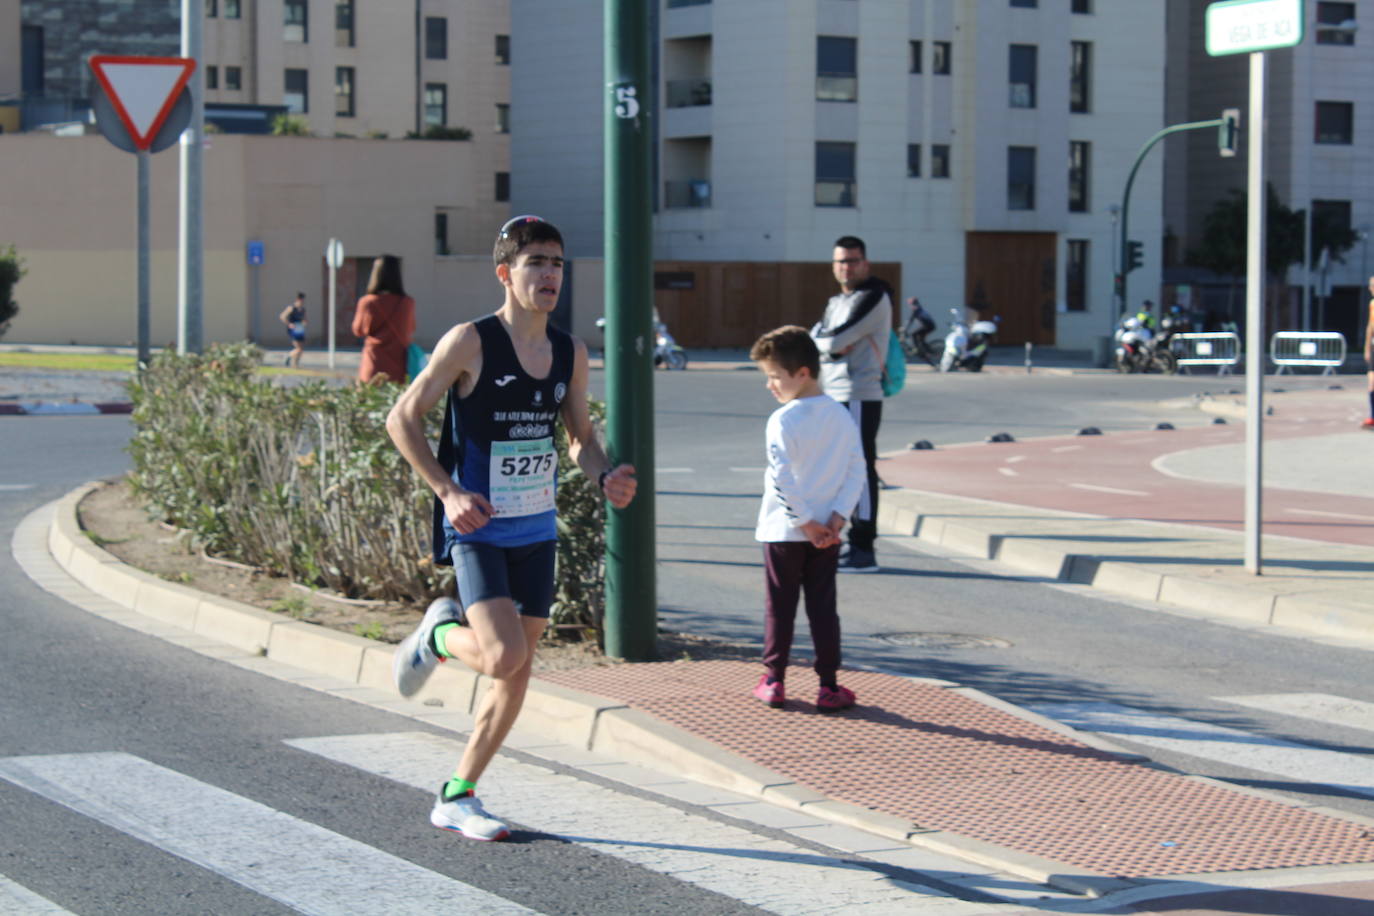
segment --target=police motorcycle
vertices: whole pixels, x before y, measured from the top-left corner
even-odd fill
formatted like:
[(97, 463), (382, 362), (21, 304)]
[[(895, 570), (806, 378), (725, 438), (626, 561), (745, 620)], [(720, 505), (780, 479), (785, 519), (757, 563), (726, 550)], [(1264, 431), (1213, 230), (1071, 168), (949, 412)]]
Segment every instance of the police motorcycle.
[(1115, 333), (1115, 365), (1118, 372), (1129, 373), (1157, 371), (1172, 374), (1178, 370), (1177, 356), (1166, 347), (1160, 344), (1160, 340), (1139, 316), (1127, 316), (1122, 319)]
[[(654, 343), (653, 356), (655, 368), (664, 367), (670, 370), (686, 370), (688, 363), (688, 357), (684, 348), (677, 344), (664, 322), (660, 321), (656, 308), (654, 314)], [(604, 330), (606, 322), (604, 315), (596, 320), (596, 328)]]
[(988, 347), (995, 336), (1000, 316), (995, 316), (990, 320), (979, 320), (970, 325), (966, 321), (963, 309), (951, 308), (951, 331), (945, 336), (943, 353), (938, 367), (941, 372), (947, 372), (962, 368), (972, 372), (979, 372), (984, 365)]
[(927, 338), (936, 326), (936, 322), (922, 306), (916, 297), (911, 297), (906, 300), (910, 310), (898, 336), (904, 352), (909, 359), (921, 359), (933, 367), (937, 365), (936, 350)]

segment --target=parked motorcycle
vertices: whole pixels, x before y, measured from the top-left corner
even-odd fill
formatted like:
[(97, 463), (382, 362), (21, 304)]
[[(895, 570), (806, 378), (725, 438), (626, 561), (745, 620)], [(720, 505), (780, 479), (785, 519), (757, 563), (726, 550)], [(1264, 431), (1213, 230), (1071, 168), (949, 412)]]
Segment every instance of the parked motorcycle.
[[(688, 357), (684, 348), (677, 344), (664, 322), (655, 319), (654, 328), (654, 346), (653, 355), (655, 368), (664, 367), (671, 370), (686, 370), (688, 363)], [(604, 329), (606, 321), (604, 317), (599, 317), (596, 322), (597, 329)]]
[(990, 320), (980, 320), (969, 326), (961, 309), (953, 307), (951, 329), (945, 338), (943, 352), (939, 365), (940, 372), (947, 372), (962, 368), (972, 372), (982, 371), (988, 347), (995, 336), (1000, 315)]
[(1116, 340), (1115, 363), (1118, 372), (1129, 373), (1157, 371), (1175, 375), (1178, 369), (1177, 356), (1136, 316), (1128, 316), (1121, 321), (1114, 335)]
[(915, 297), (907, 299), (910, 310), (910, 314), (904, 323), (898, 336), (903, 349), (908, 359), (921, 359), (933, 367), (937, 365), (936, 349), (927, 339), (928, 335), (935, 330), (936, 323)]

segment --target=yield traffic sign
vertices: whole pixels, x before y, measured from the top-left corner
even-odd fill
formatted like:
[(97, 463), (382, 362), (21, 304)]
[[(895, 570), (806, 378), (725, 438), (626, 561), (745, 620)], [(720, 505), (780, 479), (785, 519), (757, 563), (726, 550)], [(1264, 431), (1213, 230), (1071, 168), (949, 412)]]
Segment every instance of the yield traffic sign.
[(88, 62), (137, 149), (146, 150), (150, 148), (196, 66), (195, 59), (135, 56), (95, 55)]

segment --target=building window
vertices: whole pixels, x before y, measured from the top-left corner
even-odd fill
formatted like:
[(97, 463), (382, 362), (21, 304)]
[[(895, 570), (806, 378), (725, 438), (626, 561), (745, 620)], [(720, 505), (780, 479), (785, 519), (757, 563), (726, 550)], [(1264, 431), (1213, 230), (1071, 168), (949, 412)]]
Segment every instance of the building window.
[(510, 36), (499, 34), (495, 36), (495, 60), (498, 65), (509, 65), (511, 61)]
[(335, 91), (336, 107), (336, 116), (343, 117), (353, 117), (355, 113), (355, 69), (351, 67), (336, 67)]
[(447, 122), (447, 85), (442, 83), (426, 83), (424, 93), (424, 121), (427, 126), (445, 126)]
[(308, 71), (304, 69), (285, 69), (283, 103), (291, 113), (308, 113)]
[(1357, 25), (1356, 14), (1356, 4), (1352, 2), (1318, 2), (1316, 17), (1316, 42), (1321, 44), (1354, 45)]
[(921, 148), (920, 144), (907, 144), (907, 176), (910, 178), (919, 178), (921, 175)]
[(857, 40), (853, 38), (817, 36), (817, 71), (816, 100), (850, 102), (857, 101)]
[(1072, 0), (1071, 8), (1071, 12), (1075, 14), (1090, 14), (1093, 12), (1092, 7), (1092, 0)]
[[(1338, 234), (1349, 233), (1352, 229), (1352, 205), (1350, 200), (1312, 200), (1312, 230), (1314, 238), (1328, 236), (1333, 233)], [(1314, 259), (1320, 254), (1316, 251), (1312, 251)]]
[(1087, 311), (1087, 269), (1090, 244), (1088, 240), (1069, 239), (1067, 243), (1065, 286), (1065, 296), (1067, 311)]
[(238, 66), (225, 66), (225, 89), (231, 91), (240, 91), (242, 88), (242, 69)]
[(205, 0), (205, 18), (216, 18), (217, 14), (217, 0)]
[(228, 19), (241, 19), (241, 7), (240, 0), (224, 0), (223, 11), (223, 18)]
[(909, 60), (909, 72), (917, 74), (922, 73), (922, 42), (913, 40), (909, 42), (910, 49)]
[(452, 251), (449, 242), (449, 236), (448, 213), (442, 210), (437, 210), (434, 216), (434, 230), (435, 252), (436, 256), (444, 256), (451, 255)]
[(951, 173), (950, 168), (950, 147), (946, 144), (932, 144), (930, 151), (930, 178), (949, 178)]
[(205, 90), (216, 90), (219, 88), (218, 83), (218, 68), (212, 65), (205, 68)]
[(1315, 142), (1321, 144), (1331, 144), (1348, 145), (1353, 143), (1353, 102), (1317, 101), (1316, 105), (1315, 124)]
[(354, 0), (336, 0), (335, 7), (336, 47), (354, 47), (356, 39), (355, 31), (354, 6)]
[(1084, 141), (1071, 141), (1069, 145), (1068, 207), (1071, 212), (1088, 212), (1090, 205), (1089, 194), (1090, 182), (1091, 144)]
[(1010, 0), (1010, 6), (1014, 8), (1036, 8), (1038, 4), (1037, 0)]
[(506, 134), (510, 133), (510, 105), (506, 103), (498, 103), (495, 105), (496, 111), (496, 133)]
[(510, 200), (510, 172), (495, 172), (495, 200), (499, 202), (505, 202)]
[(855, 143), (835, 142), (817, 142), (815, 158), (815, 206), (830, 207), (854, 207), (856, 190), (855, 170), (856, 148)]
[(932, 45), (932, 54), (931, 73), (939, 75), (949, 75), (951, 71), (951, 43), (946, 41), (934, 41)]
[(1007, 206), (1009, 210), (1018, 211), (1035, 210), (1035, 182), (1036, 148), (1013, 146), (1008, 148)]
[(1037, 49), (1035, 45), (1012, 44), (1010, 48), (1009, 59), (1009, 76), (1010, 80), (1009, 105), (1014, 108), (1036, 108)]
[(1076, 113), (1087, 113), (1091, 111), (1091, 43), (1082, 41), (1073, 41), (1071, 48), (1070, 111)]
[(447, 59), (447, 17), (425, 17), (425, 58), (438, 60)]
[(284, 0), (284, 29), (283, 40), (287, 42), (295, 42), (304, 43), (308, 41), (308, 0)]

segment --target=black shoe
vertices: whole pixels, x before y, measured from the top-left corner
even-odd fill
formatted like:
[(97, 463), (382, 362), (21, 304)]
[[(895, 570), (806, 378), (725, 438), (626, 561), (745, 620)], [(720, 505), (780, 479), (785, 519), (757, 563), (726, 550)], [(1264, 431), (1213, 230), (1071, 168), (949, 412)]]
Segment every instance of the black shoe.
[(879, 571), (874, 552), (862, 550), (851, 546), (846, 553), (842, 554), (836, 570), (841, 573), (867, 573)]

